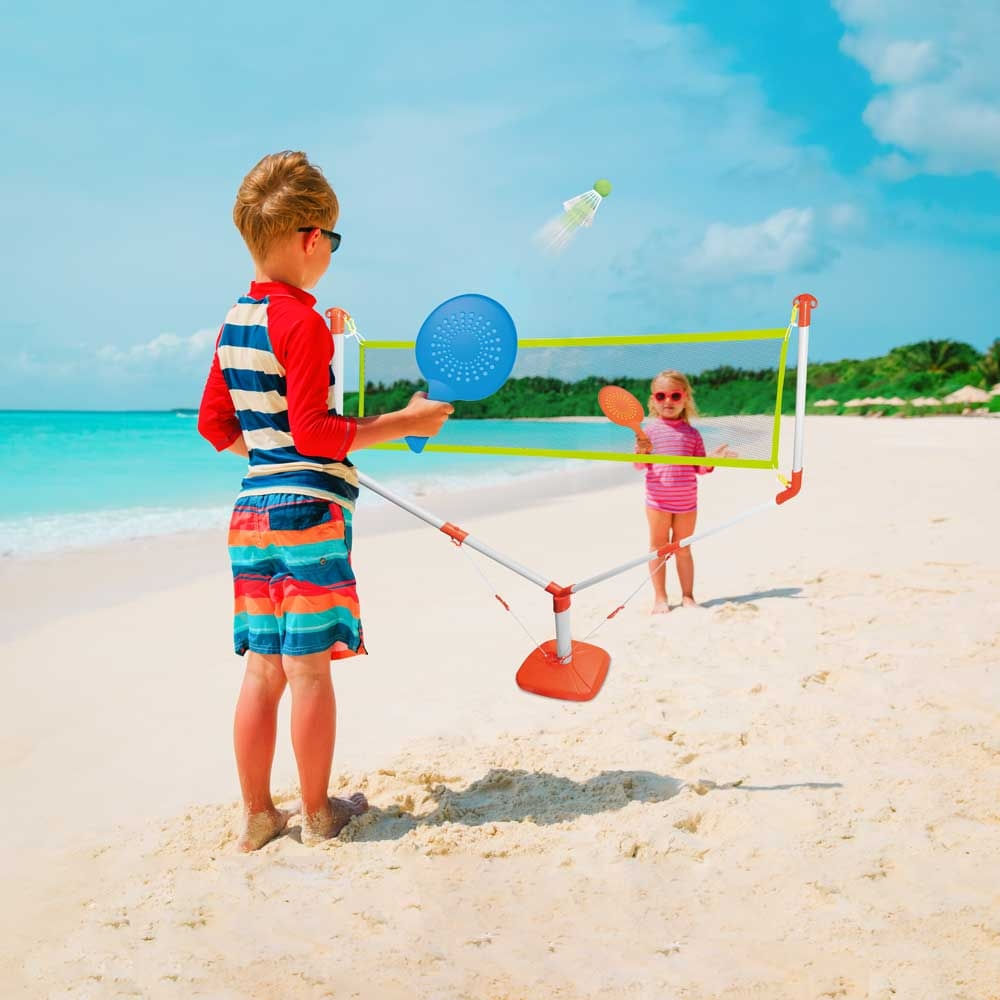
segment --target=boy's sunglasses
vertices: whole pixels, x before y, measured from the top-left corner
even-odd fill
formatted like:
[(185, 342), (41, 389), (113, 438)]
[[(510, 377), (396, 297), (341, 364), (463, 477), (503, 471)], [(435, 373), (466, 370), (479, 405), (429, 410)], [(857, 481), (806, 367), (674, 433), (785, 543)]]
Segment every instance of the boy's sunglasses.
[(658, 402), (663, 402), (668, 398), (674, 402), (678, 402), (683, 398), (684, 394), (682, 391), (675, 391), (668, 393), (662, 391), (654, 393), (654, 399)]
[(329, 239), (331, 248), (331, 254), (337, 250), (341, 242), (341, 238), (340, 234), (330, 230), (323, 229), (319, 227), (300, 227), (297, 231), (301, 233), (309, 233), (316, 229)]

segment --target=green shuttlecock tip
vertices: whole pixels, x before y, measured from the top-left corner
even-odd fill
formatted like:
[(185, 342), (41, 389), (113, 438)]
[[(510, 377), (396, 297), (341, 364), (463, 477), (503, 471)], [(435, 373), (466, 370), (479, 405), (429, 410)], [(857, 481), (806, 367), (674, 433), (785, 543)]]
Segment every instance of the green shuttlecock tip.
[(608, 196), (612, 190), (612, 186), (609, 180), (603, 178), (598, 180), (594, 183), (593, 188), (602, 198)]

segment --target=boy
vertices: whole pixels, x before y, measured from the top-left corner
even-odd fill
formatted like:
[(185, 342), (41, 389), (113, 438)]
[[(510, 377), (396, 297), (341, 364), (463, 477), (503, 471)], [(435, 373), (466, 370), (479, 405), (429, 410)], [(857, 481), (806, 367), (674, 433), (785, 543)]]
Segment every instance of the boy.
[(332, 337), (309, 292), (324, 274), (341, 239), (333, 230), (340, 212), (337, 197), (319, 169), (302, 153), (286, 151), (264, 157), (242, 180), (232, 215), (255, 263), (255, 277), (248, 292), (230, 311), (221, 330), (199, 411), (198, 431), (220, 451), (229, 450), (249, 458), (249, 469), (235, 504), (228, 537), (235, 592), (234, 645), (248, 659), (235, 713), (234, 744), (245, 815), (239, 849), (254, 851), (282, 832), (292, 811), (277, 810), (271, 797), (270, 777), (275, 747), (278, 704), (287, 683), (292, 691), (291, 734), (302, 794), (303, 842), (310, 843), (336, 836), (349, 820), (369, 808), (360, 792), (349, 799), (327, 798), (335, 738), (335, 704), (329, 661), (365, 653), (351, 554), (352, 515), (358, 491), (358, 474), (346, 455), (353, 450), (405, 436), (434, 436), (453, 408), (417, 392), (403, 410), (361, 419), (342, 417), (332, 410)]

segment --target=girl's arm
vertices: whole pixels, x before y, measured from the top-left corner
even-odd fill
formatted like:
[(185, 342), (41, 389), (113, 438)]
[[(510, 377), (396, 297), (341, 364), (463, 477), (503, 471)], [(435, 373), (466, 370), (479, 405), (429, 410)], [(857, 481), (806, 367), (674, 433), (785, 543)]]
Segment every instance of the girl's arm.
[[(636, 433), (635, 453), (639, 454), (651, 454), (653, 450), (652, 440), (641, 430)], [(633, 468), (639, 471), (645, 471), (651, 467), (651, 463), (633, 463)]]
[[(694, 431), (695, 437), (693, 457), (707, 457), (702, 436), (699, 431)], [(714, 472), (714, 466), (694, 466), (696, 475), (704, 475)]]

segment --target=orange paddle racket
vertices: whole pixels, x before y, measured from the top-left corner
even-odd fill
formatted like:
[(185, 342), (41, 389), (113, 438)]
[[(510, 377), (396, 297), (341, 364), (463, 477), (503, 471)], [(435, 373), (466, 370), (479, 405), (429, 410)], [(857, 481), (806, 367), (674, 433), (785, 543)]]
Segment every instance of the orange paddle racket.
[(641, 403), (631, 392), (619, 386), (612, 385), (603, 387), (599, 390), (598, 397), (599, 406), (606, 417), (614, 423), (632, 429), (639, 439), (650, 440), (640, 426), (646, 414)]

